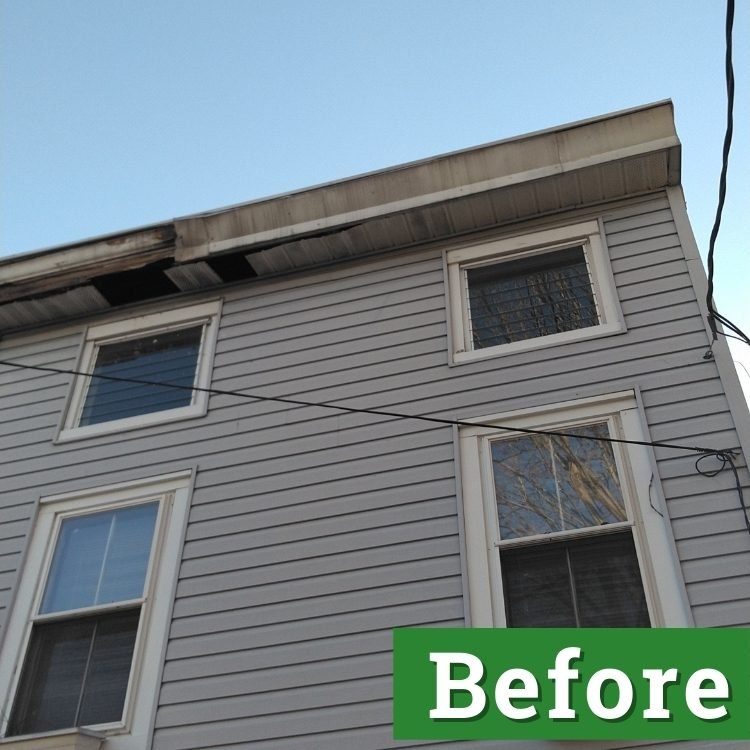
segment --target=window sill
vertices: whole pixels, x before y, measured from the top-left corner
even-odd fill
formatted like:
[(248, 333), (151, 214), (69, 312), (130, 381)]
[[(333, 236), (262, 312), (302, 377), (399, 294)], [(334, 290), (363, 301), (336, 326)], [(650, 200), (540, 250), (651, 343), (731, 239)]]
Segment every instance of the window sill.
[(110, 421), (82, 427), (72, 427), (63, 429), (52, 443), (56, 444), (95, 437), (158, 425), (205, 416), (207, 412), (206, 404), (194, 404), (192, 405), (170, 410), (135, 416), (130, 418)]
[(479, 360), (503, 356), (528, 351), (533, 351), (544, 348), (618, 334), (626, 331), (624, 323), (618, 321), (586, 328), (495, 346), (461, 352), (454, 352), (452, 364), (456, 365)]
[(86, 729), (76, 728), (0, 739), (0, 749), (5, 750), (100, 750), (105, 739), (104, 735)]

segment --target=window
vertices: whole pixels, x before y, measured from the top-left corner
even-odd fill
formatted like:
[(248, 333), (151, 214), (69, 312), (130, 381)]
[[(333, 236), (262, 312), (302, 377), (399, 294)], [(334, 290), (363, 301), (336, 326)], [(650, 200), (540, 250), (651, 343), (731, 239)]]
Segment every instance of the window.
[[(219, 303), (208, 303), (88, 328), (78, 370), (106, 377), (80, 377), (75, 380), (60, 439), (67, 440), (205, 414), (208, 394), (189, 389), (208, 386), (218, 322)], [(156, 385), (163, 382), (181, 386), (177, 388)], [(126, 382), (130, 379), (143, 382)]]
[(30, 543), (28, 556), (0, 658), (0, 695), (5, 695), (3, 735), (9, 738), (84, 726), (111, 735), (107, 746), (115, 750), (142, 750), (158, 683), (158, 675), (188, 505), (189, 472), (137, 483), (66, 496), (43, 499)]
[(623, 331), (622, 318), (617, 301), (613, 282), (597, 222), (589, 222), (453, 250), (446, 253), (454, 363)]
[(651, 625), (684, 625), (687, 621), (683, 587), (673, 552), (674, 546), (668, 522), (654, 503), (651, 464), (645, 447), (606, 442), (600, 438), (623, 437), (645, 440), (633, 395), (627, 393), (479, 420), (484, 423), (561, 432), (560, 436), (495, 431), (485, 426), (461, 429), (461, 463), (472, 626), (547, 627), (647, 627)]

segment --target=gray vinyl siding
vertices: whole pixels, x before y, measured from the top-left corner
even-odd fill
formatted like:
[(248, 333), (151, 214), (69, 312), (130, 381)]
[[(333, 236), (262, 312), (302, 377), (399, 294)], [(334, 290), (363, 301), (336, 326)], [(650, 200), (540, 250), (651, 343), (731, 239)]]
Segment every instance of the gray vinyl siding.
[[(0, 369), (0, 482), (0, 617), (5, 617), (37, 497), (197, 467), (197, 472), (156, 718), (154, 750), (222, 748), (361, 750), (417, 746), (391, 740), (391, 629), (406, 626), (461, 626), (465, 622), (453, 428), (423, 422), (334, 412), (321, 408), (211, 396), (207, 417), (62, 444), (52, 444), (69, 388), (70, 376)], [(609, 252), (627, 329), (623, 334), (449, 367), (442, 256), (439, 248), (424, 248), (233, 288), (226, 292), (212, 379), (215, 388), (361, 407), (467, 418), (639, 387), (652, 439), (723, 447), (739, 445), (715, 364), (703, 358), (708, 340), (666, 198), (658, 195), (603, 211)], [(729, 471), (711, 479), (695, 474), (695, 455), (655, 449), (695, 623), (701, 626), (750, 626), (750, 545)], [(82, 328), (79, 324), (0, 342), (1, 358), (64, 368), (75, 366)], [(674, 749), (708, 747), (710, 743), (677, 744)]]

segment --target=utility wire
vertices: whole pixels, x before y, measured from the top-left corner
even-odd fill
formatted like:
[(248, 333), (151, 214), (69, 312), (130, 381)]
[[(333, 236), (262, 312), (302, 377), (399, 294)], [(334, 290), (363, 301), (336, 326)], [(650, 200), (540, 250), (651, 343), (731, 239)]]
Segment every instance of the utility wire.
[(401, 419), (407, 419), (452, 426), (481, 427), (501, 431), (575, 438), (602, 442), (637, 445), (687, 451), (708, 455), (729, 454), (734, 455), (734, 450), (720, 450), (698, 446), (689, 446), (670, 443), (634, 440), (622, 438), (590, 436), (561, 431), (526, 428), (461, 420), (455, 420), (420, 414), (409, 414), (379, 409), (356, 408), (328, 402), (316, 402), (286, 397), (273, 397), (240, 391), (219, 389), (212, 387), (203, 387), (122, 377), (47, 366), (33, 365), (1, 360), (0, 365), (12, 368), (99, 379), (108, 381), (135, 384), (227, 396), (264, 402), (274, 402), (298, 406), (323, 408), (350, 413), (365, 414)]
[(746, 527), (750, 534), (750, 517), (748, 508), (745, 502), (741, 483), (732, 452), (716, 451), (711, 455), (721, 461), (721, 465), (714, 470), (701, 469), (701, 462), (710, 456), (706, 455), (700, 456), (696, 461), (695, 468), (702, 476), (709, 477), (713, 477), (720, 473), (728, 464), (733, 474)]
[(714, 222), (710, 236), (707, 260), (708, 270), (708, 282), (706, 300), (709, 325), (715, 342), (717, 335), (717, 323), (721, 323), (735, 333), (740, 340), (750, 345), (750, 337), (742, 331), (739, 327), (716, 310), (713, 303), (714, 281), (714, 266), (715, 244), (718, 236), (726, 194), (728, 165), (733, 133), (733, 115), (735, 86), (732, 56), (732, 36), (735, 4), (733, 0), (727, 0), (727, 6), (725, 32), (726, 40), (725, 67), (725, 73), (727, 96), (727, 119), (722, 155), (722, 165), (719, 183), (719, 191), (717, 208)]

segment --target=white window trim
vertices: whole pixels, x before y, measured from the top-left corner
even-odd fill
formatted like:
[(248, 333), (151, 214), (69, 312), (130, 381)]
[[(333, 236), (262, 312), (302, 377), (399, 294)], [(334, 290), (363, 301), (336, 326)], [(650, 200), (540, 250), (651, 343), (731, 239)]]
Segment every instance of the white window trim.
[[(491, 462), (490, 442), (515, 434), (482, 426), (460, 428), (459, 438), (469, 604), (472, 627), (506, 627), (506, 621), (499, 550), (499, 532)], [(679, 564), (673, 553), (674, 545), (669, 518), (654, 505), (651, 493), (654, 478), (651, 459), (646, 446), (613, 444), (628, 515), (631, 525), (652, 627), (688, 627), (691, 621)], [(608, 421), (616, 436), (634, 440), (647, 440), (635, 396), (631, 391), (502, 414), (464, 420), (521, 428), (561, 430), (584, 423)]]
[[(456, 364), (619, 333), (626, 330), (600, 224), (595, 219), (571, 225), (533, 232), (447, 251), (445, 257), (447, 273), (448, 300), (452, 347), (452, 363)], [(466, 291), (466, 269), (491, 263), (507, 261), (578, 245), (582, 245), (590, 275), (600, 323), (595, 326), (474, 350), (470, 333), (469, 306)]]
[[(32, 629), (32, 619), (39, 606), (61, 519), (66, 516), (84, 514), (115, 507), (123, 507), (150, 501), (159, 501), (160, 507), (154, 537), (148, 584), (144, 597), (122, 722), (85, 727), (107, 737), (106, 747), (110, 750), (145, 750), (148, 745), (153, 710), (158, 693), (162, 659), (168, 631), (174, 589), (176, 582), (189, 506), (192, 472), (189, 470), (144, 480), (42, 498), (29, 542), (27, 554), (20, 577), (16, 598), (7, 623), (6, 635), (0, 653), (0, 707), (2, 713), (0, 736), (5, 736)], [(8, 742), (24, 740), (22, 736), (8, 738)]]
[[(200, 304), (91, 326), (85, 331), (83, 344), (76, 368), (79, 372), (92, 372), (99, 347), (103, 345), (139, 338), (149, 334), (181, 329), (203, 324), (204, 330), (199, 351), (194, 385), (199, 388), (207, 388), (210, 383), (222, 301), (216, 300)], [(91, 378), (77, 376), (74, 381), (57, 439), (57, 443), (202, 416), (207, 412), (208, 394), (204, 391), (194, 391), (190, 405), (176, 408), (83, 426), (78, 425)]]

